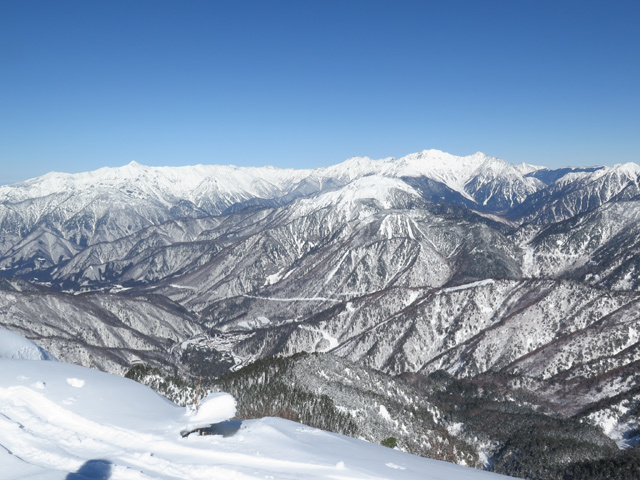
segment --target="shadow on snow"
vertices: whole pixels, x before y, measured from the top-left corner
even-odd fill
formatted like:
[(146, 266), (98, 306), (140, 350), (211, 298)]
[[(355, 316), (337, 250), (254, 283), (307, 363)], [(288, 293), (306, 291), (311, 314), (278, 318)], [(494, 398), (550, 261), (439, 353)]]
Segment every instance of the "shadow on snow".
[(111, 462), (106, 460), (98, 459), (96, 460), (90, 460), (84, 463), (77, 472), (69, 473), (66, 478), (66, 480), (108, 480), (111, 476)]

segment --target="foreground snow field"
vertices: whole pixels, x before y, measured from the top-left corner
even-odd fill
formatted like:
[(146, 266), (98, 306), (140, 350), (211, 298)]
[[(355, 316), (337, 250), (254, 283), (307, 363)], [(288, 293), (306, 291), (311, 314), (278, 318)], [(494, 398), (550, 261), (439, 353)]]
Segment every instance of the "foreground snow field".
[(0, 477), (7, 480), (31, 478), (56, 480), (119, 479), (431, 479), (445, 480), (507, 478), (502, 476), (423, 458), (276, 418), (225, 422), (220, 435), (181, 437), (180, 432), (201, 422), (210, 423), (227, 420), (235, 414), (235, 402), (229, 394), (218, 394), (208, 397), (198, 413), (175, 405), (144, 386), (130, 380), (62, 362), (14, 359), (18, 356), (33, 358), (27, 343), (16, 342), (13, 335), (0, 335), (0, 340), (9, 338), (22, 349), (13, 353), (5, 341), (0, 363)]

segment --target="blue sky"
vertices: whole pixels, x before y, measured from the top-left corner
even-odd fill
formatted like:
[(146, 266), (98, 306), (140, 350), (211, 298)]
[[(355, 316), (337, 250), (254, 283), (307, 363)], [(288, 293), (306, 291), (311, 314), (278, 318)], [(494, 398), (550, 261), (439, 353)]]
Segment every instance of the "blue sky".
[(3, 0), (0, 11), (0, 184), (11, 183), (53, 171), (79, 172), (136, 161), (145, 165), (230, 164), (251, 166), (314, 167), (338, 163), (351, 156), (396, 157), (424, 149), (437, 148), (460, 156), (480, 151), (516, 163), (525, 162), (550, 166), (608, 164), (640, 160), (640, 1), (455, 1), (357, 1), (347, 0), (127, 1)]

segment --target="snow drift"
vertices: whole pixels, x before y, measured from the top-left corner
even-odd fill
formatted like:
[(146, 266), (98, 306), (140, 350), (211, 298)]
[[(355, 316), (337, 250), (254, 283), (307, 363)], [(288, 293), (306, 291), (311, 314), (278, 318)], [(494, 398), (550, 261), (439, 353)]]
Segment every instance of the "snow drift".
[(0, 328), (0, 359), (13, 359), (36, 360), (45, 360), (56, 361), (55, 357), (48, 352), (31, 341), (9, 330)]

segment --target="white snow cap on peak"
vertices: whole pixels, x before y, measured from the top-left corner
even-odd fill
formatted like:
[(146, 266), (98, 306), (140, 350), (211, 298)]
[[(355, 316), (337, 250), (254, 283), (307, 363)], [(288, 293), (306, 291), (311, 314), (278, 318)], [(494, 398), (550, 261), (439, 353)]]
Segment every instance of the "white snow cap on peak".
[(635, 163), (629, 162), (624, 164), (617, 164), (612, 167), (612, 170), (618, 171), (618, 172), (632, 176), (640, 176), (640, 165)]
[(47, 351), (21, 335), (5, 329), (0, 329), (0, 359), (40, 360), (57, 361), (57, 359)]
[[(343, 210), (354, 211), (357, 204), (365, 200), (374, 200), (383, 208), (393, 208), (393, 196), (398, 193), (403, 193), (419, 197), (415, 189), (399, 179), (376, 175), (369, 175), (355, 179), (342, 188), (323, 192), (315, 196), (299, 200), (297, 214), (303, 214), (330, 206), (339, 207)], [(360, 215), (364, 211), (359, 211)]]

